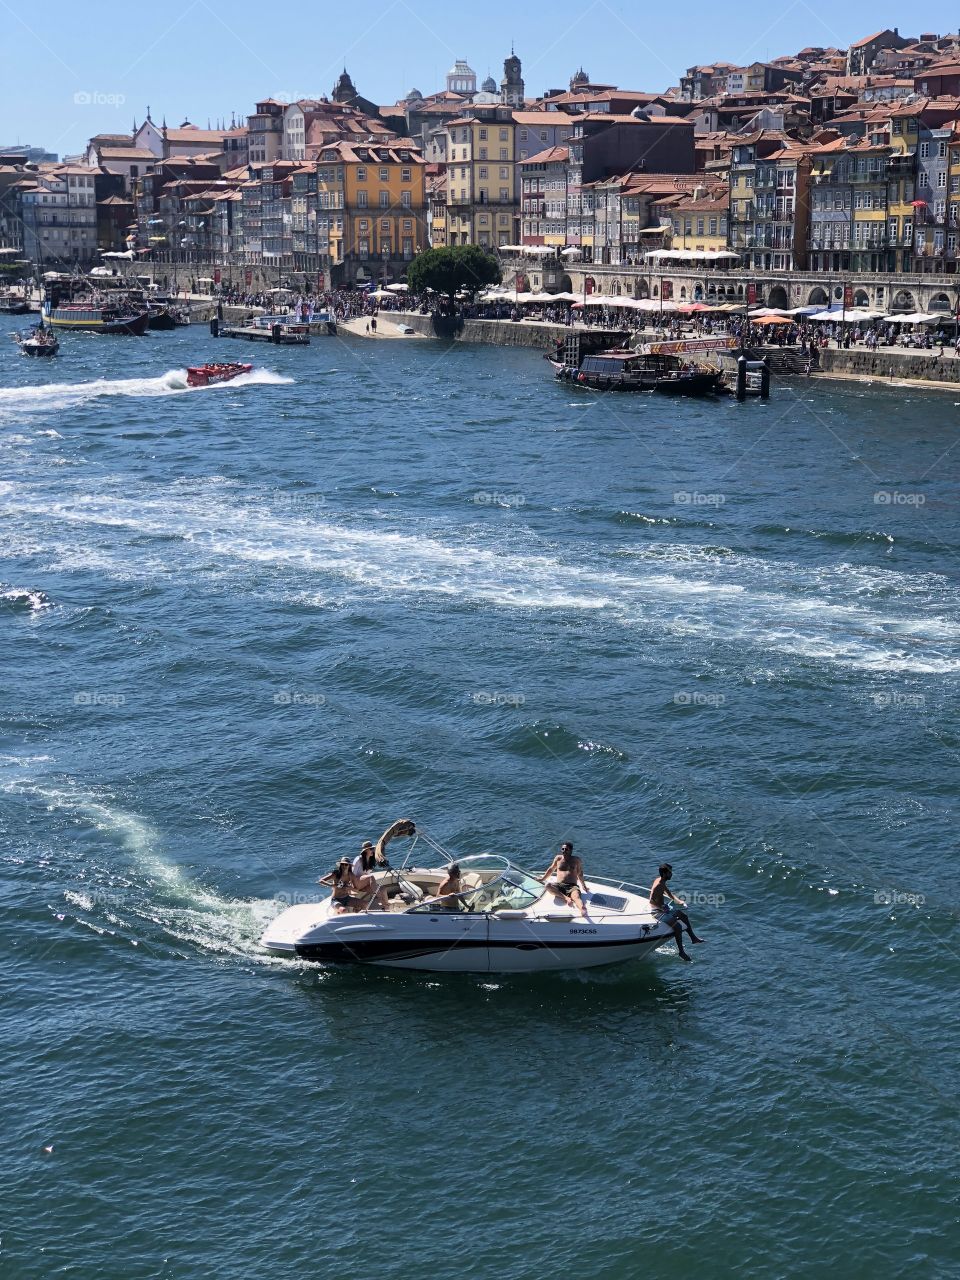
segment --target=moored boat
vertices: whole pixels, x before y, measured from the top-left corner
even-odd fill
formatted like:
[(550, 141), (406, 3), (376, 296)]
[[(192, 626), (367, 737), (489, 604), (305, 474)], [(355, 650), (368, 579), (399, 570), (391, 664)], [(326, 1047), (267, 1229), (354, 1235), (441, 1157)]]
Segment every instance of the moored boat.
[(105, 303), (95, 299), (81, 300), (52, 305), (48, 302), (44, 304), (43, 318), (53, 327), (105, 334), (120, 334), (141, 336), (146, 332), (149, 322), (149, 313), (145, 310), (137, 312), (119, 305)]
[(0, 292), (0, 312), (5, 314), (18, 315), (28, 314), (32, 308), (26, 297), (11, 291), (6, 292)]
[(214, 383), (225, 382), (251, 371), (253, 367), (251, 363), (230, 362), (210, 363), (204, 365), (187, 368), (187, 380), (188, 386), (195, 387), (206, 386)]
[(390, 868), (382, 854), (389, 832), (418, 837), (413, 822), (397, 822), (377, 843), (378, 867), (372, 874), (374, 896), (367, 907), (347, 911), (332, 897), (287, 908), (266, 928), (260, 944), (274, 954), (316, 962), (444, 972), (526, 972), (592, 968), (645, 957), (674, 936), (673, 927), (651, 908), (647, 892), (639, 886), (593, 876), (586, 880), (585, 917), (536, 877), (498, 854), (484, 854), (457, 859), (463, 892), (439, 895), (451, 856), (432, 840), (422, 837), (433, 854), (423, 863), (412, 863), (413, 849), (399, 869)]
[(689, 340), (646, 344), (638, 349), (618, 348), (581, 355), (577, 337), (558, 345), (556, 357), (546, 356), (556, 372), (557, 380), (587, 389), (606, 391), (658, 392), (671, 395), (705, 396), (724, 392), (721, 370), (696, 363), (686, 357), (698, 351), (727, 349), (734, 340), (729, 338)]

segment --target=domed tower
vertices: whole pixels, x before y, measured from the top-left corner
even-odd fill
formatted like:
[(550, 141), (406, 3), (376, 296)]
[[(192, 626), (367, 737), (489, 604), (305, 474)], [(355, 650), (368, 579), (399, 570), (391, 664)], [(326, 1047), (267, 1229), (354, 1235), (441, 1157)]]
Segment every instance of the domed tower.
[(590, 82), (588, 75), (581, 66), (571, 79), (569, 87), (571, 92), (575, 92), (587, 86)]
[(506, 105), (517, 107), (522, 107), (524, 103), (525, 88), (521, 70), (521, 61), (512, 50), (510, 56), (504, 60), (504, 75), (501, 81), (500, 91), (501, 101)]
[(489, 74), (482, 83), (481, 88), (482, 92), (489, 94), (496, 95), (497, 91), (497, 86), (494, 78)]
[(477, 93), (477, 82), (476, 73), (464, 59), (458, 59), (446, 75), (446, 88), (448, 92), (453, 92), (471, 97)]
[(359, 96), (350, 76), (345, 67), (337, 81), (332, 92), (332, 100), (341, 104), (350, 104)]

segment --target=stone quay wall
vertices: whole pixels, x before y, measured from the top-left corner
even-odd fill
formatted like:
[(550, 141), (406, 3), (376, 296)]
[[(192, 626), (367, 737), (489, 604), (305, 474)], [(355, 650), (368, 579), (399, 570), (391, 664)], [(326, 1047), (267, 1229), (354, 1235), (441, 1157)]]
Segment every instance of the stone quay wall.
[(822, 373), (840, 377), (848, 376), (889, 380), (910, 380), (960, 384), (960, 361), (948, 349), (944, 356), (939, 356), (938, 351), (910, 351), (847, 349), (824, 349), (819, 352), (819, 369)]
[[(602, 329), (595, 327), (582, 328), (541, 322), (473, 319), (465, 319), (454, 336), (457, 341), (490, 345), (532, 348), (552, 351), (557, 341), (563, 341), (572, 331), (586, 337), (591, 345), (599, 348), (613, 346), (629, 337), (628, 329)], [(417, 332), (431, 337), (444, 336), (436, 334), (432, 316), (418, 313), (389, 311), (379, 313), (378, 324), (402, 323), (408, 325)]]

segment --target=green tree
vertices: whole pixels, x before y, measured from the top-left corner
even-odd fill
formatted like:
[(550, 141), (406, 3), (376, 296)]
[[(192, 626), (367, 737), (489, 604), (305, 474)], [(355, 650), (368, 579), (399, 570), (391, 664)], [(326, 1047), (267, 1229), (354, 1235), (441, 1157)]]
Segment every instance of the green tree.
[(420, 294), (428, 288), (439, 294), (445, 295), (452, 301), (459, 289), (465, 289), (472, 293), (500, 282), (502, 277), (499, 263), (495, 257), (476, 244), (425, 250), (413, 260), (407, 272), (407, 283), (412, 291)]

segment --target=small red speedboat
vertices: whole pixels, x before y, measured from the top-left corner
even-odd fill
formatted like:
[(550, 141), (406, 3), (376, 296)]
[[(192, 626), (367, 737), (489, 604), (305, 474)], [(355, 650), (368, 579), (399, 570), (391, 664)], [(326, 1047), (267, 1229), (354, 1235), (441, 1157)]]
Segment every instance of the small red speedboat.
[(251, 372), (253, 366), (249, 363), (231, 362), (223, 363), (210, 363), (200, 366), (187, 368), (187, 385), (193, 387), (205, 386), (218, 382), (225, 382), (243, 374)]

